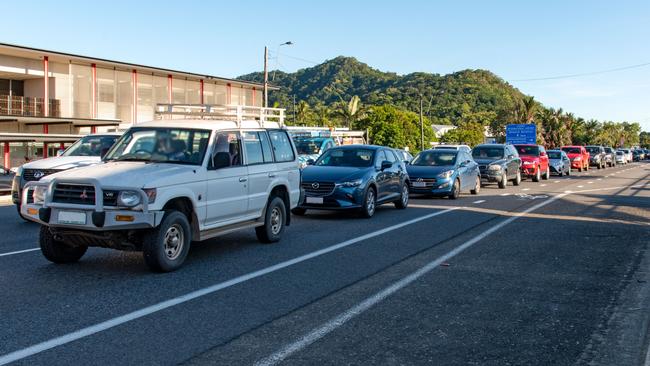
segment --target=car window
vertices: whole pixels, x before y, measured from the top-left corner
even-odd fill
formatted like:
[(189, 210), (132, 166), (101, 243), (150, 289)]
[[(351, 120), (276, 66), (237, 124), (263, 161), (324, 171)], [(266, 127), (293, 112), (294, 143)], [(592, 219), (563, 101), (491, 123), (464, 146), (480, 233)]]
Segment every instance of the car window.
[(504, 148), (500, 146), (478, 146), (472, 150), (472, 156), (477, 159), (502, 159), (504, 156)]
[(561, 157), (561, 152), (557, 151), (549, 151), (548, 154), (549, 159), (560, 159)]
[(347, 149), (335, 148), (327, 151), (319, 158), (315, 165), (320, 166), (334, 166), (357, 167), (371, 167), (373, 163), (373, 150), (360, 148), (361, 149)]
[(211, 155), (213, 160), (218, 153), (227, 153), (220, 155), (227, 157), (229, 161), (219, 165), (222, 167), (242, 166), (241, 151), (241, 142), (238, 132), (230, 131), (220, 131), (215, 134), (214, 142), (214, 147)]
[(248, 165), (259, 164), (264, 162), (264, 160), (261, 143), (259, 137), (258, 132), (252, 132), (243, 132), (243, 136), (244, 146), (246, 153), (247, 163)]
[(516, 145), (515, 147), (519, 155), (530, 156), (539, 156), (539, 155), (542, 150), (537, 146), (523, 145)]
[(413, 161), (411, 165), (418, 166), (452, 166), (456, 164), (457, 156), (460, 156), (459, 152), (448, 149), (437, 149), (435, 150), (430, 150), (424, 151), (417, 155)]
[(386, 156), (386, 160), (391, 161), (389, 162), (394, 163), (399, 159), (397, 159), (392, 151), (388, 150), (384, 150), (385, 156)]
[(291, 143), (287, 134), (285, 131), (277, 130), (269, 131), (269, 135), (275, 156), (277, 162), (290, 162), (295, 160), (295, 155)]
[(386, 156), (383, 150), (381, 150), (376, 154), (375, 163), (375, 167), (379, 169), (380, 168), (383, 161), (387, 160)]
[(264, 160), (265, 163), (269, 163), (274, 161), (273, 153), (269, 138), (266, 132), (259, 131), (258, 134), (262, 147), (263, 156)]

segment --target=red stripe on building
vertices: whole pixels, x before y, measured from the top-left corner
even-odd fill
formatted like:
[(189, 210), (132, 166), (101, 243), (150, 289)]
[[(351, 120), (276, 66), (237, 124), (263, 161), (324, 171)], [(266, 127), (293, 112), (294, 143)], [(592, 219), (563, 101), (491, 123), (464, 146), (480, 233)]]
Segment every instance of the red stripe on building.
[(92, 63), (94, 64), (91, 64), (91, 88), (92, 96), (91, 100), (92, 104), (92, 113), (91, 118), (95, 119), (96, 117), (97, 119), (97, 71), (96, 64)]
[(200, 81), (200, 104), (204, 104), (204, 82), (202, 78)]
[(252, 105), (255, 106), (256, 106), (256, 89), (254, 86), (252, 89)]
[(228, 83), (227, 86), (226, 103), (228, 105), (232, 104), (231, 103), (231, 89), (232, 87), (230, 83)]
[(133, 94), (133, 98), (132, 119), (132, 124), (136, 124), (137, 122), (137, 107), (138, 97), (137, 93), (138, 89), (138, 77), (137, 72), (136, 70), (132, 70), (132, 76)]
[(172, 75), (168, 75), (168, 103), (171, 104), (172, 104), (172, 94), (173, 80)]
[(4, 165), (5, 169), (9, 169), (11, 168), (10, 163), (10, 147), (9, 142), (5, 142), (4, 145)]

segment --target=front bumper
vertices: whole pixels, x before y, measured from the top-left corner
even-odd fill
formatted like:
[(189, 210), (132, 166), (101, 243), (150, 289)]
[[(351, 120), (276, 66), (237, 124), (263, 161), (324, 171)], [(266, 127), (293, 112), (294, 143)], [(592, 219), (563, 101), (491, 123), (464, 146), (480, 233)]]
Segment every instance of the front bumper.
[(571, 163), (571, 167), (574, 168), (580, 168), (584, 167), (584, 164), (582, 160), (576, 161), (577, 160), (572, 160)]
[(496, 171), (485, 169), (480, 172), (481, 176), (481, 181), (493, 182), (497, 182), (497, 183), (501, 182), (502, 178), (502, 170), (496, 170)]
[(446, 195), (450, 194), (453, 188), (453, 183), (452, 185), (453, 178), (449, 178), (445, 179), (438, 179), (426, 183), (426, 187), (415, 187), (414, 184), (416, 182), (411, 182), (409, 188), (409, 192), (413, 194), (441, 195)]
[(535, 176), (537, 173), (537, 165), (533, 165), (535, 164), (531, 165), (522, 165), (521, 171), (523, 175), (530, 176)]
[(366, 189), (362, 187), (345, 187), (335, 186), (334, 190), (329, 194), (316, 196), (310, 195), (306, 195), (304, 191), (301, 194), (300, 202), (298, 208), (309, 209), (341, 210), (361, 208), (365, 194)]
[[(21, 213), (26, 219), (55, 228), (62, 228), (86, 231), (100, 231), (142, 229), (157, 227), (163, 219), (164, 211), (149, 210), (147, 197), (144, 191), (138, 190), (141, 194), (143, 203), (138, 207), (142, 209), (127, 209), (103, 206), (103, 191), (98, 182), (92, 179), (77, 180), (71, 181), (66, 179), (65, 183), (92, 184), (95, 188), (95, 206), (52, 202), (53, 190), (58, 181), (54, 179), (48, 184), (40, 184), (36, 182), (28, 182), (24, 187), (22, 197)], [(46, 186), (47, 190), (43, 202), (35, 202), (26, 198), (31, 189), (40, 186)], [(128, 187), (110, 187), (111, 190), (135, 190)], [(70, 216), (75, 216), (74, 222), (70, 220)]]

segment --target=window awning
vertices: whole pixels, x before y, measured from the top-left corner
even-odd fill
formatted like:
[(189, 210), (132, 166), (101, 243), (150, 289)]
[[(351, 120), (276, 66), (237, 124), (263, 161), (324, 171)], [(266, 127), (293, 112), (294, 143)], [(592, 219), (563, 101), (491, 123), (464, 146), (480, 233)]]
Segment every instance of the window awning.
[(12, 133), (0, 132), (0, 142), (40, 142), (57, 143), (74, 142), (86, 135), (64, 134), (23, 133)]
[(16, 122), (28, 125), (42, 125), (46, 124), (50, 125), (61, 124), (71, 124), (75, 127), (111, 126), (118, 126), (121, 124), (121, 120), (111, 119), (92, 119), (70, 118), (48, 117), (15, 116), (5, 115), (0, 117), (0, 122)]

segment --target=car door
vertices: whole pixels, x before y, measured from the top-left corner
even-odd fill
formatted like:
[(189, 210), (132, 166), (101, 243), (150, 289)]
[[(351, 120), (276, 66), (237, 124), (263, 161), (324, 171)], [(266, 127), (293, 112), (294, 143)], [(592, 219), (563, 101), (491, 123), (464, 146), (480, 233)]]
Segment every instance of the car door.
[(392, 150), (385, 149), (384, 152), (387, 161), (391, 162), (392, 166), (388, 169), (385, 169), (388, 171), (390, 180), (389, 192), (389, 196), (393, 196), (401, 194), (400, 186), (401, 172), (401, 165), (399, 162), (399, 160)]
[(248, 208), (248, 168), (242, 163), (241, 154), (241, 139), (238, 131), (219, 131), (215, 135), (206, 177), (207, 185), (207, 200), (206, 204), (207, 208), (205, 226), (218, 226), (236, 222), (246, 219)]
[(382, 171), (381, 168), (382, 162), (388, 160), (383, 150), (377, 150), (375, 157), (375, 168), (377, 172), (375, 178), (377, 185), (377, 200), (381, 201), (387, 198), (390, 193), (391, 178), (390, 171), (387, 169)]
[(549, 168), (549, 159), (546, 152), (545, 148), (543, 146), (539, 146), (539, 153), (540, 165), (542, 169), (543, 172), (546, 172)]
[(469, 157), (463, 150), (459, 150), (457, 154), (456, 163), (456, 168), (458, 171), (458, 175), (460, 179), (461, 191), (469, 188), (471, 182), (472, 185), (475, 179), (471, 179), (471, 174), (473, 170)]
[[(276, 167), (277, 181), (284, 182), (288, 185), (290, 200), (293, 203), (298, 202), (300, 195), (300, 171), (297, 164), (296, 157), (296, 151), (286, 130), (272, 129), (267, 131), (270, 141)], [(265, 141), (262, 139), (263, 147)]]
[[(276, 169), (266, 131), (262, 130), (250, 131), (242, 131), (242, 137), (245, 163), (248, 168), (248, 210), (251, 215), (260, 216), (267, 203), (272, 181), (276, 178), (275, 173)], [(265, 147), (262, 146), (262, 140), (265, 140)]]

